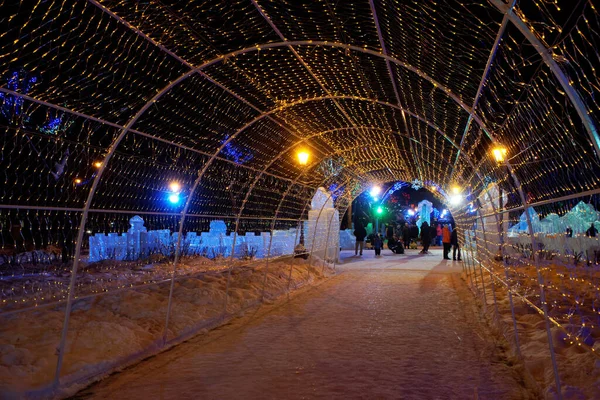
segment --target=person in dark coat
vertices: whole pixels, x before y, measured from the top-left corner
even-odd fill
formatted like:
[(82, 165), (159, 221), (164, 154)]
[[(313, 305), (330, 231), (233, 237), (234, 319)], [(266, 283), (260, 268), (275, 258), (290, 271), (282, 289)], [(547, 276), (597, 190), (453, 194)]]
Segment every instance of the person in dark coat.
[(404, 249), (402, 241), (398, 240), (399, 239), (395, 236), (391, 237), (393, 238), (388, 239), (388, 248), (395, 254), (404, 254)]
[[(460, 246), (458, 240), (457, 228), (454, 228), (451, 233), (450, 238), (451, 236), (451, 243), (452, 247), (453, 259), (455, 261), (461, 261), (461, 251)], [(457, 250), (458, 252), (458, 259), (457, 256)]]
[(359, 249), (361, 257), (363, 252), (364, 246), (364, 242), (367, 235), (366, 229), (363, 225), (359, 223), (355, 229), (354, 234), (356, 238), (355, 249), (355, 256), (359, 254)]
[(431, 243), (432, 244), (435, 246), (436, 245), (437, 231), (436, 227), (432, 224), (429, 229), (430, 229)]
[(404, 225), (402, 232), (402, 238), (404, 243), (404, 247), (407, 248), (409, 247), (410, 243), (411, 236), (410, 233), (410, 227), (408, 223)]
[(394, 228), (392, 224), (388, 224), (386, 228), (386, 239), (388, 239), (388, 240), (394, 236)]
[(431, 234), (429, 224), (425, 221), (424, 221), (421, 226), (421, 239), (423, 247), (422, 252), (421, 250), (420, 254), (428, 254), (428, 250), (431, 242)]
[(416, 241), (419, 237), (420, 231), (419, 233), (419, 228), (417, 225), (413, 224), (411, 224), (410, 229), (410, 236), (411, 240), (413, 239)]
[(586, 232), (586, 236), (589, 237), (596, 237), (598, 231), (595, 227), (593, 222), (590, 227)]
[(573, 235), (573, 231), (571, 227), (567, 227), (566, 232), (566, 237), (572, 237)]
[(373, 235), (371, 243), (375, 251), (375, 256), (380, 256), (381, 254), (381, 250), (383, 246), (383, 240), (380, 234), (378, 233)]

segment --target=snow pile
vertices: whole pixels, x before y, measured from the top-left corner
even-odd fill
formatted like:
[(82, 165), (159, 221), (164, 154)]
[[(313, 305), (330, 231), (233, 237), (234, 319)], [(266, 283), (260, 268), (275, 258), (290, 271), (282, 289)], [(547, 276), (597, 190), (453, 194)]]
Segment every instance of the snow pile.
[[(590, 290), (590, 285), (595, 284), (600, 277), (600, 270), (596, 267), (574, 267), (545, 263), (542, 269), (550, 318), (559, 323), (561, 327), (552, 324), (551, 330), (564, 399), (596, 399), (600, 391), (600, 326), (598, 326), (597, 296), (595, 292)], [(556, 390), (544, 318), (536, 309), (526, 302), (524, 298), (539, 307), (539, 289), (535, 267), (529, 265), (510, 266), (511, 286), (524, 297), (513, 295), (515, 318), (517, 322), (521, 354), (527, 370), (549, 398), (554, 398)], [(509, 298), (505, 287), (496, 280), (493, 292), (490, 274), (484, 269), (483, 276), (485, 292), (481, 291), (482, 271), (478, 268), (472, 278), (466, 277), (467, 282), (477, 281), (479, 297), (482, 301), (485, 293), (487, 315), (490, 320), (498, 322), (496, 326), (503, 334), (516, 352), (515, 340)], [(504, 280), (504, 267), (500, 264), (494, 264), (492, 268), (495, 274)], [(494, 304), (494, 294), (498, 305), (497, 317)]]
[[(132, 361), (157, 352), (162, 347), (171, 281), (111, 292), (74, 301), (61, 379), (62, 384), (82, 383)], [(330, 276), (333, 272), (330, 265), (313, 256), (311, 264), (307, 260), (287, 258), (270, 262), (265, 277), (265, 260), (253, 265), (239, 266), (235, 268), (211, 270), (180, 277), (175, 281), (170, 319), (166, 334), (167, 345), (206, 328), (214, 327), (247, 308), (259, 303), (263, 295), (263, 282), (265, 300), (270, 301), (290, 291)], [(19, 395), (25, 391), (47, 387), (53, 381), (56, 364), (56, 351), (63, 323), (65, 305), (56, 306), (1, 316), (0, 335), (3, 339), (0, 349), (0, 393)], [(203, 260), (183, 260), (179, 274), (194, 270), (193, 264)], [(226, 314), (224, 310), (227, 285), (228, 290)], [(170, 265), (159, 265), (157, 269), (168, 269)]]

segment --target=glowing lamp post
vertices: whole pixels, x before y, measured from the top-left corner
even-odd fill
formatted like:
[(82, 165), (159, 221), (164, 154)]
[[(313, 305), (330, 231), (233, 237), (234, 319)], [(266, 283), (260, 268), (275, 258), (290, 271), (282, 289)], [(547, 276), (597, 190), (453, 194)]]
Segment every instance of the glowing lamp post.
[(451, 189), (452, 194), (449, 198), (449, 204), (453, 206), (457, 206), (461, 204), (463, 200), (463, 198), (461, 194), (461, 188), (457, 186), (453, 186)]
[(382, 189), (378, 186), (375, 186), (371, 188), (369, 192), (372, 197), (376, 197), (380, 194)]
[(379, 219), (382, 215), (384, 210), (383, 210), (382, 206), (378, 206), (375, 210), (376, 230), (377, 233), (379, 233)]
[(301, 150), (302, 151), (298, 151), (297, 155), (298, 163), (303, 166), (306, 166), (308, 163), (310, 156), (310, 155), (307, 151)]
[(168, 196), (168, 200), (172, 205), (176, 205), (179, 204), (180, 200), (181, 185), (178, 181), (173, 181), (169, 183), (169, 187), (170, 195)]
[[(499, 247), (498, 252), (495, 258), (497, 261), (501, 261), (503, 257), (502, 254), (502, 248), (504, 229), (503, 213), (501, 212), (503, 208), (503, 193), (502, 188), (499, 181), (497, 184), (498, 192), (499, 209), (498, 210), (499, 235), (500, 243)], [(492, 154), (498, 166), (501, 168), (503, 167), (506, 161), (507, 152), (508, 152), (506, 147), (499, 145), (492, 149)]]
[(174, 193), (179, 193), (181, 190), (181, 186), (178, 181), (174, 181), (170, 183), (169, 186), (170, 191)]
[(501, 146), (496, 146), (492, 151), (495, 161), (499, 164), (501, 164), (505, 162), (507, 153), (507, 149), (505, 147)]

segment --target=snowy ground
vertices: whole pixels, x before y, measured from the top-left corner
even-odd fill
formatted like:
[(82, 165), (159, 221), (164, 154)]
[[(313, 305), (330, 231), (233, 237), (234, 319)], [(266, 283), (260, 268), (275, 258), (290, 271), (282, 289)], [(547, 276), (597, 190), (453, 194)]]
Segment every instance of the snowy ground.
[[(313, 266), (303, 259), (282, 258), (271, 262), (265, 276), (265, 261), (255, 262), (232, 270), (228, 286), (226, 269), (207, 270), (203, 264), (196, 269), (184, 265), (174, 285), (171, 316), (165, 332), (165, 322), (171, 281), (103, 293), (92, 297), (81, 298), (73, 303), (61, 380), (63, 386), (85, 383), (97, 376), (141, 358), (156, 353), (163, 344), (164, 333), (168, 345), (206, 328), (217, 326), (230, 317), (259, 303), (263, 295), (268, 303), (288, 292), (313, 283), (332, 273), (320, 259), (313, 258)], [(65, 304), (0, 316), (0, 398), (23, 398), (23, 393), (36, 390), (46, 396), (55, 374), (58, 344), (64, 317)], [(226, 286), (228, 287), (227, 310), (224, 314)], [(154, 268), (167, 269), (168, 265)]]
[[(551, 328), (553, 344), (564, 399), (600, 399), (600, 349), (600, 328), (598, 324), (598, 292), (597, 288), (599, 271), (597, 266), (567, 266), (545, 263), (542, 269), (545, 285), (549, 314), (552, 319), (561, 324), (562, 330), (552, 323)], [(549, 398), (553, 398), (556, 387), (544, 319), (542, 315), (523, 299), (539, 306), (540, 302), (536, 272), (534, 267), (523, 262), (513, 262), (508, 270), (514, 290), (521, 296), (513, 296), (515, 317), (523, 360), (529, 372)], [(481, 301), (487, 303), (486, 312), (488, 320), (500, 322), (497, 325), (516, 350), (514, 329), (507, 290), (495, 279), (494, 292), (489, 272), (484, 272), (483, 277), (486, 291), (482, 290), (482, 272), (478, 267), (468, 280), (476, 282), (473, 286)], [(491, 269), (504, 280), (504, 266), (496, 262)], [(497, 315), (494, 302), (495, 295), (498, 308)]]
[(111, 377), (81, 392), (77, 398), (170, 399), (225, 398), (391, 398), (414, 399), (514, 399), (537, 398), (534, 390), (525, 388), (520, 365), (506, 355), (504, 342), (497, 339), (479, 319), (473, 296), (460, 278), (461, 264), (441, 260), (441, 250), (433, 250), (431, 255), (419, 256), (415, 250), (409, 250), (406, 255), (392, 255), (388, 250), (377, 260), (369, 250), (362, 258), (350, 257), (350, 252), (343, 252), (344, 262), (339, 267), (343, 273), (289, 300), (276, 302), (216, 330), (209, 332)]

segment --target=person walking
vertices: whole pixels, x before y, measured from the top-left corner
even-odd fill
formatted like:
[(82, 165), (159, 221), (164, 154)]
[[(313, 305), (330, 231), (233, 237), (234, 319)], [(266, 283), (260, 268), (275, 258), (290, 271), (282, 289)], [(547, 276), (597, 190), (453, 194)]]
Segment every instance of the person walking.
[(410, 238), (411, 240), (410, 233), (410, 227), (408, 223), (406, 223), (403, 228), (402, 233), (402, 237), (404, 244), (404, 248), (408, 249), (410, 244)]
[(586, 236), (589, 237), (596, 237), (598, 231), (595, 227), (593, 222), (590, 227), (586, 232)]
[(394, 236), (394, 228), (392, 224), (388, 224), (386, 227), (386, 239), (388, 239), (388, 240)]
[(429, 229), (430, 231), (431, 241), (431, 245), (436, 245), (437, 230), (435, 226), (432, 224)]
[(442, 244), (442, 228), (441, 224), (438, 223), (436, 229), (436, 244), (437, 246), (441, 246)]
[(372, 245), (375, 251), (375, 256), (380, 256), (381, 254), (381, 250), (383, 246), (383, 240), (380, 234), (378, 233), (373, 235), (372, 241)]
[[(418, 240), (419, 236), (420, 233), (419, 228), (416, 224), (411, 224), (410, 229), (410, 239), (413, 240), (414, 238), (415, 242)], [(409, 242), (409, 246), (410, 248), (410, 244)]]
[[(461, 251), (460, 246), (458, 240), (457, 228), (456, 227), (452, 230), (451, 235), (451, 243), (452, 247), (453, 259), (455, 261), (461, 261)], [(457, 256), (457, 250), (458, 252), (458, 259)]]
[(443, 259), (445, 260), (449, 260), (449, 254), (451, 247), (451, 234), (447, 224), (443, 226), (442, 232), (443, 254)]
[(355, 256), (359, 255), (359, 251), (360, 251), (360, 255), (361, 257), (363, 252), (364, 246), (364, 242), (367, 235), (367, 233), (365, 227), (360, 223), (357, 224), (359, 225), (355, 228), (354, 235), (356, 237), (355, 250)]
[(424, 221), (421, 226), (421, 239), (423, 247), (422, 252), (421, 250), (420, 254), (429, 254), (428, 251), (431, 241), (431, 234), (429, 224), (425, 221)]

